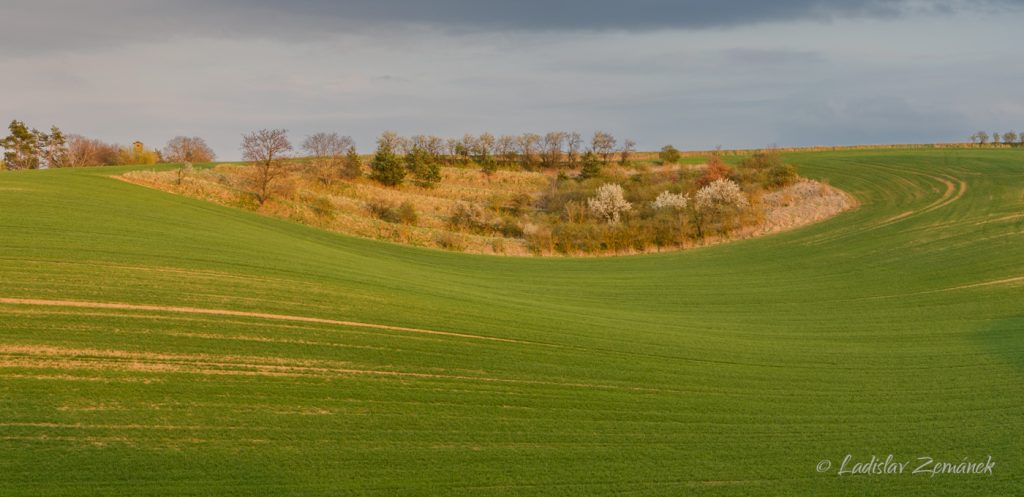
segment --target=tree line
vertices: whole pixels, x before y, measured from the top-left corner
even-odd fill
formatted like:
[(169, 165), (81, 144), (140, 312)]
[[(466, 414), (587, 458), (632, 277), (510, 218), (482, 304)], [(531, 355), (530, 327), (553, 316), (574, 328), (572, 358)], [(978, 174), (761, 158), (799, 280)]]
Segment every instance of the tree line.
[(23, 121), (12, 120), (8, 127), (8, 135), (0, 140), (0, 146), (5, 150), (0, 168), (12, 170), (158, 163), (163, 162), (212, 162), (216, 157), (213, 151), (202, 138), (179, 136), (171, 139), (162, 150), (151, 150), (142, 146), (113, 144), (75, 134), (66, 134), (56, 126), (51, 126), (48, 132), (28, 127)]
[(388, 130), (377, 139), (378, 150), (385, 149), (402, 156), (417, 155), (426, 161), (449, 165), (475, 163), (487, 172), (500, 167), (520, 167), (526, 170), (535, 170), (541, 168), (576, 167), (582, 164), (588, 154), (608, 165), (614, 160), (628, 162), (636, 151), (636, 142), (628, 139), (619, 142), (612, 134), (598, 130), (587, 140), (577, 131), (554, 131), (543, 134), (525, 133), (519, 135), (465, 134), (460, 138), (431, 135), (417, 135), (405, 137)]
[(970, 136), (971, 143), (978, 145), (1000, 144), (1011, 145), (1024, 146), (1024, 132), (1018, 133), (1012, 130), (1004, 133), (994, 132), (990, 135), (987, 131), (979, 131)]
[[(636, 151), (636, 142), (627, 139), (620, 142), (608, 132), (596, 131), (586, 143), (580, 133), (557, 131), (544, 134), (526, 133), (520, 135), (466, 134), (460, 138), (445, 138), (434, 135), (402, 136), (392, 131), (385, 131), (377, 140), (377, 147), (369, 161), (370, 179), (387, 186), (397, 186), (409, 179), (421, 186), (430, 187), (441, 181), (441, 166), (478, 166), (485, 174), (492, 174), (500, 168), (520, 168), (530, 171), (545, 168), (580, 168), (580, 177), (584, 179), (598, 176), (602, 167), (616, 161), (624, 165), (631, 161)], [(253, 181), (254, 196), (261, 206), (268, 199), (278, 178), (282, 176), (294, 149), (286, 129), (263, 129), (243, 135), (241, 147), (243, 158), (256, 166)], [(301, 146), (314, 172), (322, 183), (329, 184), (336, 178), (354, 178), (362, 175), (362, 160), (351, 137), (332, 132), (321, 132), (307, 137)]]

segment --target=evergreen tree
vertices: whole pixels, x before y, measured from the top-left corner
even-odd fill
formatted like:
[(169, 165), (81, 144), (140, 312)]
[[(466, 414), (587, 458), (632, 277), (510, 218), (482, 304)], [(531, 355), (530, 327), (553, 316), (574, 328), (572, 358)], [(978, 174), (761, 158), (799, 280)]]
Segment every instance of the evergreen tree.
[(48, 168), (59, 168), (68, 166), (69, 151), (66, 138), (61, 130), (57, 126), (52, 126), (49, 135), (42, 135), (44, 144), (42, 150), (46, 164)]
[(401, 162), (399, 158), (394, 152), (391, 144), (387, 141), (381, 140), (371, 164), (371, 179), (388, 186), (395, 186), (399, 185), (403, 182), (406, 175), (406, 169)]
[(354, 146), (350, 146), (346, 154), (342, 173), (345, 178), (353, 179), (362, 176), (362, 160)]
[(440, 168), (437, 162), (431, 159), (428, 153), (418, 146), (414, 146), (405, 158), (407, 170), (411, 173), (422, 186), (432, 186), (441, 180)]
[(582, 157), (582, 169), (578, 177), (579, 179), (584, 180), (600, 176), (601, 172), (602, 162), (598, 155), (591, 151), (587, 151)]
[(0, 140), (0, 144), (5, 150), (4, 158), (7, 169), (15, 170), (22, 169), (38, 169), (40, 165), (40, 137), (41, 133), (36, 130), (29, 130), (23, 122), (12, 120), (9, 126), (10, 135)]

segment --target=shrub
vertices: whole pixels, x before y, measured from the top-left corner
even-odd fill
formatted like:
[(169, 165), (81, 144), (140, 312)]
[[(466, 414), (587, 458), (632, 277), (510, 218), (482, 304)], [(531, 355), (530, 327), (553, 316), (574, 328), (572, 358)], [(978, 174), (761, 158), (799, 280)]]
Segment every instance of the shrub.
[(522, 228), (517, 220), (513, 217), (506, 216), (501, 219), (497, 226), (497, 230), (505, 237), (512, 238), (521, 238), (524, 233)]
[(513, 197), (509, 203), (507, 209), (508, 213), (514, 216), (519, 216), (525, 213), (531, 208), (533, 201), (532, 197), (529, 194), (523, 193)]
[(688, 196), (684, 194), (674, 193), (669, 191), (661, 192), (652, 204), (655, 209), (667, 209), (682, 210), (686, 208), (689, 201)]
[(596, 196), (588, 200), (588, 207), (591, 212), (609, 223), (618, 223), (622, 214), (632, 209), (631, 204), (625, 200), (622, 187), (617, 184), (608, 183), (598, 188)]
[(533, 253), (538, 255), (551, 252), (554, 248), (554, 244), (551, 227), (528, 223), (523, 227), (524, 237), (527, 243), (527, 248)]
[(459, 251), (464, 251), (467, 245), (465, 241), (462, 237), (454, 233), (443, 231), (436, 234), (434, 238), (435, 243), (440, 247), (448, 250)]
[(311, 202), (310, 207), (314, 214), (323, 218), (332, 218), (336, 215), (336, 210), (335, 206), (329, 197), (324, 196), (317, 197)]
[(586, 253), (592, 253), (599, 252), (602, 248), (602, 235), (599, 227), (591, 223), (585, 224), (566, 223), (556, 225), (553, 229), (551, 235), (554, 247), (557, 251), (565, 254)]
[(737, 183), (730, 180), (719, 179), (702, 188), (696, 193), (694, 214), (699, 237), (703, 238), (706, 228), (713, 224), (720, 225), (720, 231), (729, 231), (728, 221), (740, 210), (749, 206), (749, 202)]
[(702, 176), (696, 180), (697, 187), (704, 187), (716, 181), (728, 178), (733, 171), (717, 154), (711, 156), (705, 169)]
[(680, 153), (673, 145), (667, 145), (663, 147), (659, 153), (659, 159), (662, 164), (675, 164), (679, 162), (680, 158)]
[(749, 202), (737, 183), (726, 179), (719, 179), (700, 189), (697, 193), (695, 199), (695, 205), (697, 209), (702, 211), (719, 210), (730, 208), (743, 208), (748, 206)]
[(374, 201), (367, 204), (367, 208), (372, 216), (383, 221), (396, 224), (402, 222), (401, 216), (398, 210), (392, 204), (382, 201)]
[(488, 155), (479, 159), (478, 162), (480, 166), (483, 173), (489, 176), (496, 172), (498, 168), (498, 164), (493, 156)]
[(400, 223), (408, 225), (415, 225), (418, 220), (418, 215), (415, 207), (410, 201), (405, 201), (400, 204), (397, 211), (397, 215)]
[(189, 176), (193, 173), (193, 167), (191, 163), (185, 162), (177, 171), (176, 177), (176, 181), (179, 186), (183, 183), (184, 179)]
[(780, 163), (771, 167), (768, 171), (767, 175), (766, 184), (771, 187), (776, 188), (781, 188), (794, 183), (798, 177), (797, 172), (794, 166)]
[(750, 157), (744, 159), (740, 162), (740, 166), (744, 168), (749, 168), (759, 170), (765, 170), (784, 165), (781, 154), (773, 150), (768, 151), (760, 151), (756, 152)]
[(453, 207), (448, 219), (448, 223), (451, 228), (464, 230), (477, 233), (486, 233), (492, 230), (487, 221), (484, 211), (478, 205), (462, 202), (460, 202)]

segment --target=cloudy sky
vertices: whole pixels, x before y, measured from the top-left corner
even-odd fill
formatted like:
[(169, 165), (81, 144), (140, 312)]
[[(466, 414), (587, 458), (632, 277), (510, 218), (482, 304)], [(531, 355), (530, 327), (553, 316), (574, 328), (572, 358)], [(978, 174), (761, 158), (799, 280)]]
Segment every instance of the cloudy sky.
[(1024, 129), (1024, 0), (717, 0), (522, 0), (499, 2), (480, 0), (92, 0), (0, 0), (0, 120), (21, 119), (38, 128), (56, 124), (68, 131), (123, 144), (137, 139), (159, 147), (176, 134), (204, 136), (223, 159), (236, 159), (241, 133), (264, 127), (287, 127), (295, 140), (324, 129), (353, 136), (364, 152), (372, 148), (374, 137), (387, 128), (407, 134), (507, 133), (605, 129), (651, 150), (671, 142), (681, 148), (952, 141), (961, 140), (976, 130)]

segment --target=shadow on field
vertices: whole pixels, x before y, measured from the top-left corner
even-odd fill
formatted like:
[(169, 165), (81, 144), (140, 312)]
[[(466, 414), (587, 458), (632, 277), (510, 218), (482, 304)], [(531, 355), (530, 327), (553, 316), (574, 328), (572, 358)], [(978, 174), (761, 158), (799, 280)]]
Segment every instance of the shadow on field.
[(1024, 374), (1024, 316), (1017, 316), (1011, 318), (1000, 320), (993, 323), (979, 333), (975, 335), (975, 340), (979, 343), (983, 350), (995, 357), (1016, 367), (1020, 373)]

